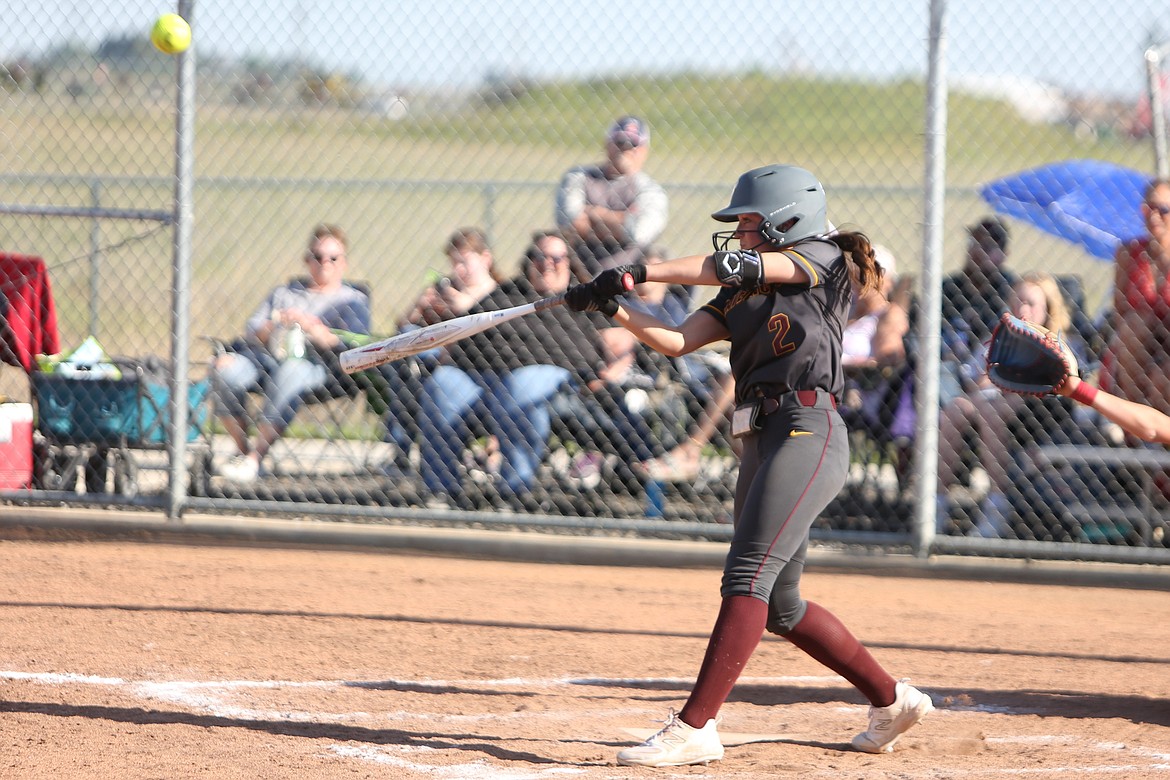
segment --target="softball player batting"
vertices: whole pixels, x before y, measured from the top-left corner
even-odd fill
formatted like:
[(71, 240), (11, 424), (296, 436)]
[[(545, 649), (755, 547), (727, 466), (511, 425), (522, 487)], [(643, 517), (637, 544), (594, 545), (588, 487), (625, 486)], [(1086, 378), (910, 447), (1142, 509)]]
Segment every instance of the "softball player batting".
[[(868, 727), (851, 741), (856, 750), (873, 753), (891, 752), (896, 739), (933, 709), (930, 697), (903, 681), (895, 680), (830, 611), (799, 596), (811, 523), (844, 485), (849, 459), (847, 429), (835, 406), (843, 390), (842, 331), (851, 303), (851, 273), (865, 290), (878, 289), (882, 274), (867, 236), (856, 232), (828, 233), (825, 193), (819, 181), (808, 171), (789, 165), (769, 165), (741, 175), (727, 206), (711, 215), (720, 222), (737, 222), (735, 230), (713, 233), (714, 252), (647, 266), (625, 266), (607, 271), (566, 293), (566, 304), (576, 311), (602, 311), (651, 347), (669, 355), (685, 354), (716, 340), (728, 339), (737, 395), (732, 430), (744, 445), (736, 492), (734, 533), (721, 582), (722, 603), (695, 686), (682, 710), (669, 716), (664, 728), (640, 745), (618, 752), (620, 765), (671, 766), (704, 763), (722, 758), (724, 750), (717, 731), (717, 714), (766, 629), (779, 635), (853, 684), (871, 702)], [(723, 286), (715, 297), (676, 328), (618, 304), (626, 273), (637, 283), (656, 282)], [(727, 249), (732, 239), (738, 240), (739, 249)]]

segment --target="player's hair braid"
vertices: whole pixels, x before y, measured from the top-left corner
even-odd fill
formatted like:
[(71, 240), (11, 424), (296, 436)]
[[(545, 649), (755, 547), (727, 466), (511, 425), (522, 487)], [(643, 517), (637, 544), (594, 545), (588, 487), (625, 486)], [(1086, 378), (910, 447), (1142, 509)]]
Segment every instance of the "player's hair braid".
[(877, 261), (871, 240), (863, 233), (859, 232), (838, 232), (828, 237), (847, 255), (849, 260), (853, 265), (857, 280), (862, 292), (871, 292), (880, 290), (884, 275), (884, 270)]

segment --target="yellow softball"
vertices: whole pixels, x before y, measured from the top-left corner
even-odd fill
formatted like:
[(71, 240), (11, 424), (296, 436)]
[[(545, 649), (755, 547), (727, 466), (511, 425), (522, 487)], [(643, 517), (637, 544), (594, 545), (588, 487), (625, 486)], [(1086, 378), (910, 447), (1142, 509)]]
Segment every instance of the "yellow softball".
[(151, 40), (155, 47), (166, 54), (177, 54), (186, 50), (191, 42), (191, 27), (179, 14), (169, 13), (161, 16), (156, 20), (151, 32)]

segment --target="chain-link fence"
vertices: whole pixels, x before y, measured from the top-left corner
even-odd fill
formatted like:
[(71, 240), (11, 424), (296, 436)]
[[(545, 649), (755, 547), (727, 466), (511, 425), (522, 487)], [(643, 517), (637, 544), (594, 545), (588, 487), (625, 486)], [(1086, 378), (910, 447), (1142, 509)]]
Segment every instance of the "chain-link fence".
[[(330, 512), (372, 518), (540, 517), (553, 524), (725, 536), (731, 515), (737, 448), (727, 433), (728, 357), (716, 344), (682, 360), (653, 355), (600, 322), (554, 310), (448, 348), (347, 377), (336, 366), (341, 349), (468, 312), (543, 296), (620, 259), (705, 253), (731, 185), (742, 171), (775, 161), (801, 164), (825, 182), (832, 222), (867, 232), (894, 262), (890, 297), (911, 315), (894, 351), (872, 352), (886, 298), (857, 309), (848, 340), (857, 347), (842, 408), (854, 432), (853, 464), (845, 489), (818, 523), (817, 534), (894, 544), (911, 540), (918, 505), (937, 500), (939, 539), (957, 544), (968, 535), (1146, 549), (1163, 546), (1170, 460), (1068, 402), (1009, 399), (986, 389), (980, 377), (980, 346), (998, 313), (1038, 294), (1078, 340), (1090, 372), (1108, 360), (1114, 263), (991, 202), (984, 185), (1044, 164), (1095, 159), (1147, 174), (1156, 170), (1143, 51), (1160, 40), (1167, 13), (1155, 3), (834, 3), (594, 3), (576, 10), (532, 3), (184, 3), (195, 43), (183, 58), (160, 53), (148, 37), (158, 9), (137, 3), (58, 1), (10, 5), (0, 37), (0, 249), (4, 254), (11, 358), (2, 375), (13, 420), (34, 408), (34, 445), (26, 465), (19, 434), (7, 445), (9, 498), (167, 505), (168, 475), (186, 474), (188, 506), (213, 509)], [(178, 284), (174, 236), (177, 78), (181, 61), (194, 59), (194, 223), (188, 288)], [(924, 451), (914, 392), (925, 358), (918, 324), (930, 263), (942, 263), (939, 452)], [(175, 338), (189, 357), (191, 430), (181, 468), (168, 472), (166, 438)], [(637, 293), (643, 306), (680, 319), (709, 300), (712, 290), (671, 288)], [(945, 131), (943, 208), (931, 212), (927, 149), (933, 121)], [(55, 307), (52, 318), (22, 296), (40, 278)], [(20, 361), (20, 343), (35, 353), (51, 342), (59, 360)], [(68, 358), (93, 335), (106, 357)], [(939, 214), (940, 257), (929, 256), (931, 214)], [(932, 103), (931, 77), (950, 84), (944, 103)], [(642, 172), (614, 178), (612, 169), (637, 158)], [(586, 201), (619, 215), (582, 217)], [(968, 273), (998, 260), (1006, 275)], [(945, 66), (928, 72), (932, 42)], [(313, 234), (318, 225), (338, 225), (344, 234)], [(947, 24), (932, 37), (931, 10)]]

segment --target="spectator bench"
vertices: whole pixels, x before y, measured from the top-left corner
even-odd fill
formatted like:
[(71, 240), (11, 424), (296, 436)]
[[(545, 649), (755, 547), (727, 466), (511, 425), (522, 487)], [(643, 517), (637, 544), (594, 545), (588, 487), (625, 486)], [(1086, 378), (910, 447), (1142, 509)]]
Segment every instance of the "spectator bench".
[[(1146, 546), (1163, 545), (1170, 514), (1160, 497), (1157, 476), (1163, 472), (1170, 472), (1170, 450), (1098, 445), (1075, 445), (1061, 444), (1029, 447), (1029, 458), (1036, 474), (1062, 486), (1057, 491), (1061, 496), (1058, 509), (1082, 525), (1090, 541), (1106, 541), (1128, 525)], [(1079, 469), (1097, 474), (1107, 474), (1124, 493), (1120, 500), (1117, 492), (1101, 484), (1070, 483), (1069, 475)]]

